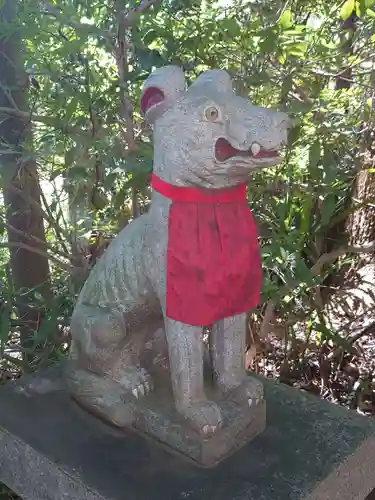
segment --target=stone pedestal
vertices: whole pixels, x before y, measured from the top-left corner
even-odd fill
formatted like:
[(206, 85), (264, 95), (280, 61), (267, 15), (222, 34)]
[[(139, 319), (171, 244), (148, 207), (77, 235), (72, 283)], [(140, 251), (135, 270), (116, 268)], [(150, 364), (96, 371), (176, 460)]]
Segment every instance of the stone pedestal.
[(246, 403), (239, 405), (229, 401), (222, 401), (213, 394), (210, 399), (218, 402), (223, 415), (223, 428), (213, 436), (204, 438), (186, 424), (177, 413), (174, 407), (171, 391), (159, 388), (145, 397), (136, 405), (134, 427), (142, 436), (151, 437), (155, 439), (172, 451), (179, 454), (183, 459), (191, 459), (197, 466), (210, 467), (214, 466), (265, 430), (266, 424), (266, 402), (262, 401), (257, 408), (248, 408)]
[(63, 389), (58, 366), (36, 375), (23, 378), (16, 384), (9, 384), (0, 388), (0, 480), (26, 500), (186, 500), (365, 500), (375, 487), (375, 423), (372, 419), (322, 401), (311, 395), (300, 392), (271, 380), (264, 380), (267, 409), (267, 427), (263, 432), (215, 467), (205, 470), (173, 453), (165, 447), (135, 432), (116, 430), (88, 414), (72, 401)]
[[(176, 410), (174, 401), (169, 363), (168, 350), (164, 330), (161, 328), (142, 341), (139, 348), (141, 365), (151, 376), (153, 389), (148, 393), (144, 387), (140, 393), (120, 388), (122, 399), (111, 407), (112, 413), (108, 414), (108, 406), (103, 413), (100, 405), (91, 404), (94, 399), (90, 393), (98, 379), (91, 379), (91, 373), (83, 372), (72, 362), (66, 363), (66, 389), (82, 407), (86, 411), (110, 423), (119, 422), (118, 416), (124, 412), (125, 418), (121, 418), (121, 429), (128, 428), (167, 447), (171, 451), (201, 467), (213, 467), (265, 430), (266, 424), (266, 401), (261, 397), (263, 393), (262, 385), (258, 378), (249, 375), (246, 380), (254, 395), (249, 404), (248, 393), (241, 389), (234, 394), (230, 392), (223, 395), (214, 381), (213, 371), (209, 357), (208, 346), (205, 342), (204, 371), (205, 393), (208, 399), (215, 402), (220, 409), (223, 420), (221, 428), (213, 434), (205, 436)], [(100, 393), (106, 395), (111, 389), (113, 381), (102, 376)]]

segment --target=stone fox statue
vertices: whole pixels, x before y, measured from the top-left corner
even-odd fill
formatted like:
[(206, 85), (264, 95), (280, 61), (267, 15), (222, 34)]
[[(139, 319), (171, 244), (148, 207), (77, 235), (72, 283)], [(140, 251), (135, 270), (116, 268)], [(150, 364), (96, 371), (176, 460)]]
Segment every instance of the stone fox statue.
[(216, 69), (203, 72), (187, 90), (183, 71), (174, 65), (155, 69), (145, 82), (141, 97), (141, 108), (145, 118), (153, 126), (154, 150), (151, 205), (149, 212), (136, 219), (119, 233), (93, 268), (79, 295), (71, 320), (72, 343), (70, 368), (67, 375), (69, 389), (73, 397), (92, 410), (119, 426), (128, 425), (132, 418), (132, 400), (135, 405), (154, 388), (151, 376), (140, 363), (139, 354), (142, 331), (154, 332), (163, 322), (166, 337), (174, 402), (178, 414), (203, 436), (212, 435), (223, 425), (220, 405), (208, 399), (204, 389), (202, 331), (204, 326), (211, 326), (210, 350), (216, 390), (225, 398), (255, 406), (263, 396), (262, 385), (247, 376), (244, 365), (246, 312), (258, 303), (261, 284), (261, 266), (255, 225), (245, 197), (245, 184), (253, 170), (278, 164), (280, 150), (286, 141), (290, 120), (286, 114), (255, 106), (249, 101), (234, 94), (229, 73)]

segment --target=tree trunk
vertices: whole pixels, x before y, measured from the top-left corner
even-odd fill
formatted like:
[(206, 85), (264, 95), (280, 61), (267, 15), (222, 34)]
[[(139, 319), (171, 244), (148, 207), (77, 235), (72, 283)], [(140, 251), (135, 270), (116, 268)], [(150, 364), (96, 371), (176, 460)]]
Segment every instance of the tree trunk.
[(356, 210), (350, 218), (348, 222), (348, 228), (350, 232), (350, 244), (358, 246), (365, 245), (375, 240), (375, 209), (374, 205), (375, 193), (375, 175), (368, 169), (374, 169), (375, 163), (375, 159), (369, 151), (364, 152), (364, 160), (362, 164), (361, 169), (357, 174), (354, 182), (353, 191), (353, 200), (357, 203), (364, 203), (368, 199), (370, 203)]
[[(365, 203), (367, 199), (371, 203), (356, 210), (347, 222), (347, 229), (349, 233), (349, 244), (361, 246), (375, 240), (375, 210), (373, 201), (375, 197), (375, 174), (368, 170), (374, 168), (375, 159), (371, 144), (366, 144), (366, 138), (360, 137), (358, 148), (363, 158), (362, 163), (353, 183), (352, 194), (352, 199), (354, 203)], [(349, 55), (353, 53), (353, 38), (356, 28), (356, 15), (353, 13), (351, 17), (346, 20), (343, 26), (343, 31), (349, 31), (350, 35), (347, 40), (345, 48)], [(347, 68), (342, 74), (340, 79), (337, 80), (337, 89), (350, 88), (350, 81), (346, 81), (352, 77), (351, 68)], [(360, 265), (366, 264), (374, 260), (372, 255), (364, 255), (361, 259)]]
[[(0, 140), (3, 148), (8, 150), (0, 156), (4, 200), (7, 210), (6, 215), (8, 227), (8, 240), (10, 248), (13, 287), (18, 296), (16, 304), (21, 324), (21, 342), (23, 347), (29, 347), (31, 334), (40, 328), (43, 320), (43, 307), (33, 307), (29, 296), (18, 293), (23, 290), (37, 289), (47, 303), (52, 297), (48, 258), (33, 251), (33, 248), (46, 251), (46, 238), (40, 202), (40, 186), (36, 163), (29, 152), (32, 141), (31, 122), (10, 114), (1, 116), (0, 125)], [(23, 67), (22, 54), (22, 46), (19, 34), (19, 27), (15, 28), (17, 3), (12, 0), (5, 0), (0, 8), (0, 24), (9, 31), (0, 40), (0, 106), (24, 111), (28, 111), (27, 88), (28, 79)]]
[[(374, 206), (375, 192), (375, 176), (369, 169), (374, 169), (375, 159), (373, 146), (368, 140), (372, 135), (371, 131), (362, 134), (358, 138), (357, 154), (361, 160), (355, 162), (355, 175), (352, 182), (350, 203), (354, 210), (345, 222), (344, 229), (349, 237), (349, 245), (356, 246), (363, 246), (370, 242), (375, 241), (375, 210)], [(375, 284), (375, 261), (373, 253), (359, 255), (354, 266), (349, 269), (346, 278), (350, 287), (346, 295), (346, 301), (345, 312), (354, 324), (358, 321), (365, 322), (372, 314), (374, 306)], [(353, 42), (356, 29), (357, 18), (354, 13), (343, 25), (343, 33), (350, 31), (343, 48), (349, 55), (353, 54)], [(352, 69), (348, 67), (337, 81), (336, 88), (341, 89), (350, 88), (352, 76)], [(360, 208), (354, 208), (359, 204)]]

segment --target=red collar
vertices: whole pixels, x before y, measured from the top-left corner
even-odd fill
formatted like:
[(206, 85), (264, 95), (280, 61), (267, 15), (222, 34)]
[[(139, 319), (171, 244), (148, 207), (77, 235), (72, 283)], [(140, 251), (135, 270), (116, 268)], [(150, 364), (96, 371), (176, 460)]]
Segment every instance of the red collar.
[(162, 195), (172, 200), (195, 203), (215, 203), (224, 202), (241, 201), (246, 199), (246, 186), (244, 183), (233, 187), (217, 189), (183, 187), (170, 184), (160, 178), (153, 173), (151, 181), (151, 185), (153, 189)]

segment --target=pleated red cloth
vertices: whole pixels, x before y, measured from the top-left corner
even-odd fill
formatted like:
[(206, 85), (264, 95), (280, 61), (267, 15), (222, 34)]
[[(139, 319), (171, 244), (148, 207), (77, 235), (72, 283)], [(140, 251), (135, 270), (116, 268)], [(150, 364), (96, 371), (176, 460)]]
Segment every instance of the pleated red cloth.
[(259, 301), (262, 281), (262, 270), (257, 231), (253, 217), (246, 200), (246, 188), (244, 184), (232, 188), (218, 189), (203, 189), (177, 186), (169, 184), (152, 174), (152, 187), (162, 195), (172, 200), (170, 208), (168, 226), (167, 272), (166, 283), (166, 313), (169, 318), (188, 324), (206, 326), (224, 318), (245, 312), (257, 305)]

